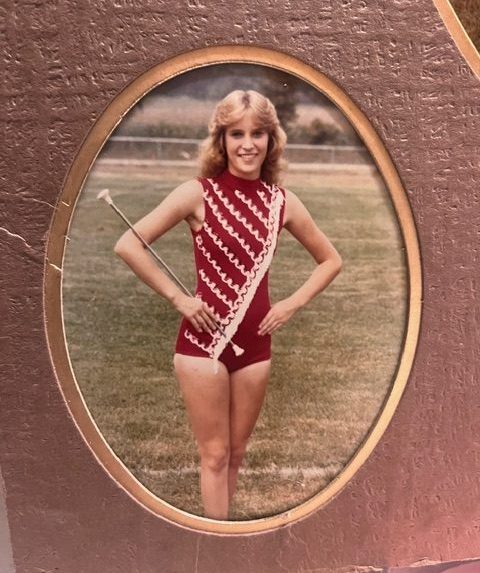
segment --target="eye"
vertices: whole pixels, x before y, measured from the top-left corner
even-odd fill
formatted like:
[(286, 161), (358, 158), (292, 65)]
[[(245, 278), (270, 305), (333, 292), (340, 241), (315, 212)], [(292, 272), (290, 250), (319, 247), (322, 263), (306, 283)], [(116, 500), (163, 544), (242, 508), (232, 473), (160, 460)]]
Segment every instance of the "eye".
[(234, 131), (230, 131), (229, 134), (232, 138), (233, 137), (237, 138), (242, 136), (243, 134), (244, 133), (238, 130), (232, 130)]

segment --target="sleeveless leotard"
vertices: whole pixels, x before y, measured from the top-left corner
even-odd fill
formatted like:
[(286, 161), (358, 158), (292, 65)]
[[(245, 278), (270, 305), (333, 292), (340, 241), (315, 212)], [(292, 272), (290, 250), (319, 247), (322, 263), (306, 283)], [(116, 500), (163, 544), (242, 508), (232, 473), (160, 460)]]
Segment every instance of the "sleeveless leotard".
[[(175, 348), (177, 353), (193, 356), (209, 357), (224, 363), (230, 373), (250, 364), (270, 358), (271, 335), (258, 335), (258, 326), (270, 308), (268, 285), (268, 270), (276, 247), (278, 235), (282, 227), (285, 204), (285, 191), (275, 185), (270, 186), (259, 179), (248, 180), (234, 176), (227, 170), (215, 178), (198, 178), (203, 187), (205, 218), (202, 228), (198, 231), (192, 231), (197, 279), (196, 295), (212, 308), (226, 336), (217, 331), (212, 334), (206, 332), (198, 333), (185, 317), (181, 323)], [(230, 340), (245, 351), (238, 357), (229, 343)]]

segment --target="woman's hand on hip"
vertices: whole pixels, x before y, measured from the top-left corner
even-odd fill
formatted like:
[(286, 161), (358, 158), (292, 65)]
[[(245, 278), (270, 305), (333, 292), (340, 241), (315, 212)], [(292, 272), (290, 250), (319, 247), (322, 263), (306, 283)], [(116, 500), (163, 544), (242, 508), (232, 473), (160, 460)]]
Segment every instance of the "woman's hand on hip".
[(209, 306), (199, 298), (186, 295), (181, 293), (172, 301), (174, 306), (193, 326), (197, 332), (214, 332), (217, 328), (215, 314)]
[(285, 324), (298, 309), (292, 302), (291, 300), (287, 298), (275, 303), (260, 323), (258, 333), (260, 335), (270, 334)]

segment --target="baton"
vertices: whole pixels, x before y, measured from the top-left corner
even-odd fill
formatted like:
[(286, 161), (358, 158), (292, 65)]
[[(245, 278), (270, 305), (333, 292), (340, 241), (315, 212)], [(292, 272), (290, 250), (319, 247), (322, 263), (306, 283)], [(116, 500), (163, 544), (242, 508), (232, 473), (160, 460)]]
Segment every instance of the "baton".
[[(177, 284), (187, 296), (194, 297), (194, 296), (181, 280), (167, 264), (150, 245), (143, 238), (136, 230), (133, 225), (118, 207), (114, 203), (111, 197), (108, 189), (104, 189), (97, 194), (97, 199), (103, 199), (120, 217), (130, 229), (136, 237), (155, 259)], [(230, 340), (229, 342), (237, 356), (243, 354), (244, 350)], [(225, 332), (215, 320), (215, 325), (222, 336), (227, 337)]]

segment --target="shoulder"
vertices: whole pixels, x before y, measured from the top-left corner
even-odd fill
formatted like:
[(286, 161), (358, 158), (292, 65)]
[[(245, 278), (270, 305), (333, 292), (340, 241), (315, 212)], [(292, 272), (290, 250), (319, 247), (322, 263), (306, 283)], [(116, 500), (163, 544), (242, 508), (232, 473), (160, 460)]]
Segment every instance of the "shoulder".
[(298, 197), (291, 191), (285, 188), (281, 189), (283, 190), (285, 197), (286, 201), (292, 202), (293, 201), (298, 200)]
[(285, 209), (284, 224), (287, 228), (291, 224), (297, 221), (304, 221), (310, 218), (309, 212), (303, 203), (297, 195), (291, 191), (285, 188)]
[(178, 220), (186, 217), (196, 211), (202, 203), (203, 199), (203, 188), (201, 182), (195, 179), (191, 179), (180, 184), (167, 194), (155, 210), (157, 214), (166, 213), (173, 213)]
[(286, 207), (290, 210), (298, 209), (301, 206), (303, 206), (303, 204), (296, 194), (291, 191), (287, 189), (283, 189), (285, 199)]
[(172, 190), (167, 197), (168, 203), (173, 204), (194, 205), (202, 200), (203, 190), (203, 184), (197, 179), (192, 179), (182, 183)]
[(191, 179), (182, 183), (175, 188), (173, 190), (170, 194), (181, 196), (190, 195), (192, 194), (197, 195), (203, 193), (203, 185), (200, 179), (194, 178), (196, 179)]

